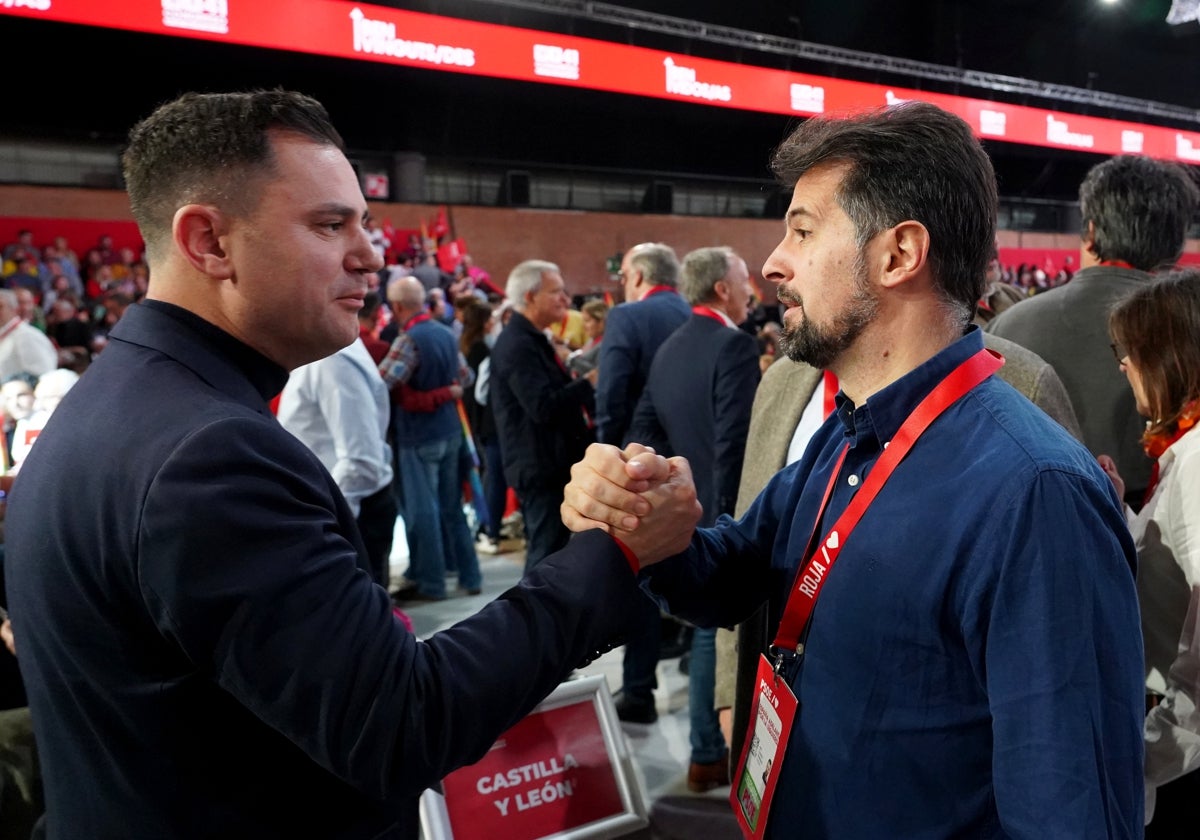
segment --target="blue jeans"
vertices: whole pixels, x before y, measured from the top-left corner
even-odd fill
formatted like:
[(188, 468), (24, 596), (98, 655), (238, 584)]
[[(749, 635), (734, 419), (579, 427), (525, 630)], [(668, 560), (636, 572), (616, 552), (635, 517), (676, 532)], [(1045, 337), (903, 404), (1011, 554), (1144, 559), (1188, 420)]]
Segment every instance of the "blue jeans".
[(728, 751), (720, 728), (718, 714), (715, 708), (715, 645), (716, 629), (695, 628), (692, 637), (691, 654), (688, 672), (689, 685), (688, 689), (691, 761), (695, 763), (712, 763), (723, 759)]
[(402, 505), (411, 560), (404, 576), (415, 583), (422, 594), (440, 598), (446, 594), (445, 574), (448, 566), (457, 570), (459, 586), (469, 589), (481, 587), (481, 575), (472, 535), (462, 508), (461, 465), (466, 442), (461, 434), (413, 447), (398, 448), (399, 472), (403, 501)]

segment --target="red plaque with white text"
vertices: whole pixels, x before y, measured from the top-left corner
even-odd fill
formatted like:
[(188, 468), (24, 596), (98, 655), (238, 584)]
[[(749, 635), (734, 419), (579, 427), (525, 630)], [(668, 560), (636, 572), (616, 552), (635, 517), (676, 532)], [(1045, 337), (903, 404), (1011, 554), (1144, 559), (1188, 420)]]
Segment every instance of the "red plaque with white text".
[(428, 792), (422, 800), (422, 827), (429, 840), (538, 840), (542, 838), (594, 838), (619, 837), (647, 824), (644, 801), (604, 678), (598, 676), (565, 682), (536, 709), (502, 735), (480, 761), (451, 773), (443, 782), (444, 797)]

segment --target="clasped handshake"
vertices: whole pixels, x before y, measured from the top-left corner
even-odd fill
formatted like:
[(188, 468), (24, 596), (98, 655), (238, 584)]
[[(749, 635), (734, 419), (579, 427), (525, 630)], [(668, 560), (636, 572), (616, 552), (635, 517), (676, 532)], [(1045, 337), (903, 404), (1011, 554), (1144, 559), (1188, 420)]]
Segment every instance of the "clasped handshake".
[(665, 458), (644, 445), (632, 443), (623, 450), (611, 445), (595, 443), (589, 446), (583, 459), (572, 467), (570, 481), (565, 488), (561, 511), (564, 524), (574, 533), (597, 527), (619, 539), (638, 559), (641, 568), (681, 552), (688, 547), (702, 512), (688, 462), (682, 457)]

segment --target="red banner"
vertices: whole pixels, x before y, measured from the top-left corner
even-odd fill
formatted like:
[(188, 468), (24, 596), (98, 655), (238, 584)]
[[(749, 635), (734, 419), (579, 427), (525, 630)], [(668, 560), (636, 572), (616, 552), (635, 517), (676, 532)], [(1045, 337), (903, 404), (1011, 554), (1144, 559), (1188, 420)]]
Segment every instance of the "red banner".
[(104, 0), (4, 0), (0, 15), (12, 15), (486, 76), (562, 85), (770, 113), (799, 115), (856, 110), (909, 99), (932, 102), (965, 118), (981, 138), (1036, 146), (1081, 150), (1103, 155), (1130, 153), (1200, 165), (1200, 132), (1102, 118), (705, 59), (627, 45), (334, 0)]
[[(999, 254), (1001, 265), (1007, 268), (1016, 269), (1023, 265), (1033, 270), (1041, 270), (1051, 277), (1059, 270), (1065, 268), (1073, 272), (1079, 269), (1080, 249), (1038, 248), (1010, 248), (1000, 247)], [(1200, 253), (1183, 253), (1176, 264), (1181, 267), (1200, 267)]]
[(33, 243), (39, 247), (52, 243), (56, 236), (67, 237), (69, 247), (82, 259), (86, 251), (97, 243), (101, 236), (112, 236), (114, 249), (130, 248), (139, 255), (143, 248), (142, 238), (135, 222), (127, 221), (8, 216), (0, 218), (0, 249), (6, 244), (15, 241), (20, 230), (30, 230), (33, 234)]
[(444, 780), (445, 798), (454, 840), (530, 840), (558, 835), (626, 812), (594, 704), (589, 700), (529, 715), (505, 733), (478, 763), (455, 771)]

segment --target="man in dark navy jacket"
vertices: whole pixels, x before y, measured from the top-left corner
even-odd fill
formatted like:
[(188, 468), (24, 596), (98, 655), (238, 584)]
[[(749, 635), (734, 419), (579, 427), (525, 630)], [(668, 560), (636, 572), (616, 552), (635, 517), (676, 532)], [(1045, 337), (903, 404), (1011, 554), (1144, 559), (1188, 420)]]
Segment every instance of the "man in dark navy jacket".
[[(690, 317), (690, 306), (678, 292), (679, 262), (673, 248), (663, 243), (646, 242), (633, 246), (623, 255), (620, 272), (626, 301), (611, 310), (606, 320), (605, 337), (599, 356), (600, 378), (596, 386), (597, 441), (620, 446), (625, 443), (633, 415), (649, 374), (652, 361), (661, 344)], [(631, 623), (623, 655), (622, 686), (615, 699), (619, 718), (626, 722), (648, 724), (658, 719), (652, 691), (657, 687), (656, 670), (661, 650), (660, 609), (648, 600), (641, 604)]]
[[(420, 642), (394, 616), (387, 592), (359, 567), (365, 552), (348, 505), (317, 457), (278, 424), (268, 405), (293, 369), (353, 342), (369, 273), (381, 267), (365, 226), (368, 209), (339, 137), (317, 101), (283, 90), (240, 94), (187, 94), (163, 106), (133, 130), (123, 165), (131, 202), (153, 268), (149, 294), (116, 324), (104, 353), (58, 407), (14, 487), (7, 520), (8, 595), (42, 761), (50, 839), (228, 837), (417, 838), (417, 797), (451, 770), (479, 759), (501, 734), (619, 631), (629, 602), (642, 598), (620, 547), (598, 534), (571, 542), (585, 556), (547, 559), (523, 581), (468, 620)], [(73, 475), (72, 493), (61, 490), (64, 474)]]
[[(745, 261), (728, 247), (705, 247), (688, 253), (683, 260), (679, 290), (692, 305), (692, 317), (664, 341), (655, 356), (631, 425), (630, 438), (654, 445), (660, 454), (685, 457), (690, 464), (704, 513), (701, 524), (710, 527), (720, 515), (734, 512), (755, 393), (761, 376), (757, 340), (737, 327), (747, 319), (752, 290)], [(714, 697), (716, 656), (714, 628), (694, 629), (688, 677), (690, 761), (688, 775), (688, 789), (700, 793), (729, 782), (727, 746), (719, 725)]]
[(631, 248), (623, 257), (620, 272), (626, 301), (609, 311), (598, 362), (601, 372), (596, 394), (597, 438), (602, 443), (623, 444), (655, 354), (661, 343), (690, 317), (690, 307), (677, 290), (679, 264), (674, 250), (662, 243), (641, 243)]

